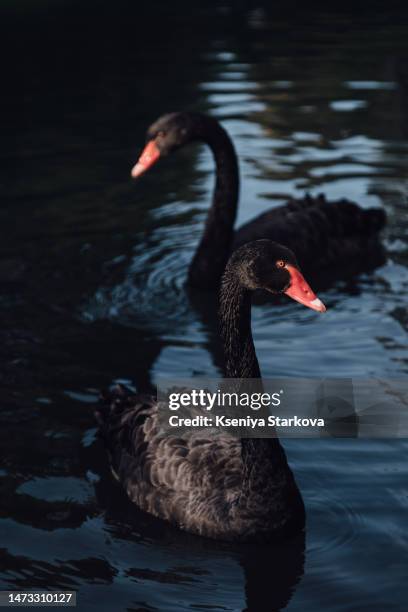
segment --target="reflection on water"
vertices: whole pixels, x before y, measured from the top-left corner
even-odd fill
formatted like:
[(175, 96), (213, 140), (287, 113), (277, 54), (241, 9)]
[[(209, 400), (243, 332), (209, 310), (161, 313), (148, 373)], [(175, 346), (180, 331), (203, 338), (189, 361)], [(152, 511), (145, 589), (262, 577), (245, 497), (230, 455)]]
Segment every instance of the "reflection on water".
[[(145, 6), (143, 14), (127, 1), (77, 4), (69, 0), (52, 9), (44, 0), (34, 9), (5, 2), (0, 28), (11, 61), (4, 76), (9, 80), (0, 104), (4, 137), (0, 152), (3, 167), (0, 252), (1, 366), (0, 573), (3, 587), (55, 587), (80, 589), (79, 609), (190, 610), (402, 610), (406, 602), (407, 441), (319, 440), (284, 441), (305, 500), (308, 518), (306, 536), (279, 549), (255, 551), (186, 536), (137, 511), (111, 480), (104, 451), (95, 436), (92, 406), (101, 388), (117, 380), (148, 390), (158, 376), (215, 375), (221, 359), (214, 331), (214, 300), (187, 294), (183, 285), (187, 267), (202, 230), (214, 177), (213, 159), (204, 147), (190, 147), (163, 161), (138, 183), (131, 183), (128, 173), (142, 146), (146, 126), (164, 111), (187, 108), (208, 112), (221, 120), (233, 138), (239, 155), (242, 185), (238, 224), (305, 191), (358, 200), (362, 206), (384, 206), (390, 223), (384, 238), (389, 257), (385, 266), (356, 280), (338, 284), (319, 295), (330, 308), (324, 318), (290, 303), (258, 303), (253, 310), (254, 335), (262, 371), (267, 376), (405, 377), (408, 368), (407, 315), (408, 274), (407, 207), (408, 184), (407, 41), (403, 24), (407, 13), (299, 11), (294, 15), (260, 4), (193, 7), (189, 4)], [(23, 36), (31, 53), (17, 46)]]

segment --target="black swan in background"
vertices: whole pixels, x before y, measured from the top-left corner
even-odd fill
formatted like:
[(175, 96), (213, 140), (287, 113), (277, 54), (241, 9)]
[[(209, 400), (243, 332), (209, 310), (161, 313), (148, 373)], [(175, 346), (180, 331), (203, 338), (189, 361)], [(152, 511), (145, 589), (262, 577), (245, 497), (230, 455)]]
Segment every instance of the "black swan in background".
[[(155, 398), (147, 395), (135, 395), (120, 387), (105, 397), (105, 404), (96, 413), (101, 435), (108, 449), (113, 472), (125, 489), (130, 499), (142, 509), (189, 532), (218, 539), (237, 541), (262, 541), (277, 535), (285, 535), (302, 527), (304, 523), (304, 506), (284, 452), (277, 437), (269, 439), (239, 439), (224, 433), (217, 435), (197, 431), (193, 434), (181, 434), (177, 437), (159, 435), (158, 406)], [(308, 307), (321, 312), (325, 311), (325, 307), (312, 291), (300, 272), (294, 255), (289, 249), (269, 240), (259, 240), (242, 246), (232, 254), (222, 278), (220, 293), (220, 318), (226, 365), (225, 372), (227, 378), (260, 378), (260, 373), (251, 331), (251, 293), (256, 289), (265, 289), (274, 293), (284, 293)]]
[(216, 289), (231, 251), (250, 241), (265, 238), (278, 241), (296, 252), (302, 270), (316, 281), (330, 271), (330, 276), (326, 280), (333, 281), (342, 276), (371, 269), (384, 263), (385, 257), (378, 235), (385, 223), (386, 217), (382, 209), (374, 208), (365, 210), (345, 199), (328, 203), (324, 196), (312, 197), (308, 195), (301, 199), (293, 199), (286, 204), (267, 211), (244, 225), (234, 233), (239, 191), (239, 172), (236, 154), (230, 138), (218, 121), (204, 114), (180, 112), (164, 115), (151, 125), (147, 133), (147, 144), (131, 173), (134, 178), (138, 177), (153, 165), (160, 157), (168, 154), (192, 141), (204, 142), (211, 148), (216, 164), (216, 181), (212, 204), (209, 210), (203, 235), (189, 269), (188, 282), (190, 286), (202, 289)]

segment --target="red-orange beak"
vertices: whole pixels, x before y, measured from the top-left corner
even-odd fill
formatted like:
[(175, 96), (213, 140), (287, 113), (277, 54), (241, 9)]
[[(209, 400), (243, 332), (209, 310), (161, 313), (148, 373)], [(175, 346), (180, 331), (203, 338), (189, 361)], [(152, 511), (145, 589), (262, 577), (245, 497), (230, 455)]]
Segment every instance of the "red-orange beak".
[(289, 273), (291, 278), (291, 282), (289, 288), (284, 293), (296, 301), (310, 308), (319, 312), (325, 312), (326, 308), (321, 301), (312, 290), (298, 269), (288, 264), (285, 266)]
[(150, 140), (147, 144), (137, 162), (134, 166), (131, 171), (131, 175), (133, 178), (137, 178), (152, 166), (156, 163), (160, 156), (160, 151), (157, 146), (155, 140)]

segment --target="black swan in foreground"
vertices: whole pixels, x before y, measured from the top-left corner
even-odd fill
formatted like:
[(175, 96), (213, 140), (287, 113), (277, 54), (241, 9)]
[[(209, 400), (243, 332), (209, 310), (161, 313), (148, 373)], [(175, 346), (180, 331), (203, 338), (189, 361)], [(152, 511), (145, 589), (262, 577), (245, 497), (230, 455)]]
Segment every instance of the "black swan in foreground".
[[(384, 252), (378, 234), (385, 224), (385, 211), (376, 208), (364, 210), (354, 203), (344, 199), (328, 203), (324, 196), (312, 197), (308, 195), (302, 199), (293, 199), (286, 204), (267, 211), (243, 226), (234, 233), (239, 191), (239, 174), (236, 154), (230, 138), (218, 121), (204, 114), (180, 112), (164, 115), (151, 125), (147, 133), (147, 143), (138, 161), (132, 170), (132, 176), (136, 178), (146, 171), (160, 158), (193, 141), (205, 142), (211, 149), (216, 163), (216, 181), (212, 204), (209, 210), (203, 235), (189, 269), (188, 282), (190, 286), (202, 289), (216, 289), (231, 251), (250, 241), (266, 238), (280, 242), (295, 252), (304, 273), (316, 280), (330, 271), (328, 281), (332, 282), (341, 276), (372, 269), (385, 262)], [(336, 268), (340, 261), (341, 268)]]
[[(101, 435), (108, 449), (113, 472), (131, 498), (140, 508), (189, 532), (218, 539), (242, 541), (262, 541), (291, 533), (304, 525), (304, 506), (284, 452), (277, 437), (269, 439), (239, 439), (224, 433), (217, 435), (197, 431), (193, 434), (181, 434), (177, 437), (159, 435), (158, 408), (155, 397), (133, 394), (121, 387), (105, 397), (105, 404), (96, 413)], [(275, 293), (284, 293), (308, 307), (321, 312), (325, 311), (324, 305), (315, 295), (300, 272), (294, 255), (289, 249), (269, 240), (260, 240), (244, 245), (235, 251), (228, 262), (222, 279), (220, 293), (220, 322), (225, 354), (226, 378), (261, 378), (251, 331), (251, 291), (262, 289)]]

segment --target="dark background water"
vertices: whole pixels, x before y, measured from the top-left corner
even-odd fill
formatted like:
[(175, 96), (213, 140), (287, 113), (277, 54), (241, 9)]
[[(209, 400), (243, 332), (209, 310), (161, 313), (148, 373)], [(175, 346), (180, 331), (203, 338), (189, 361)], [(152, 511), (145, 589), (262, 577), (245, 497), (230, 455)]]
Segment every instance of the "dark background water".
[(3, 47), (1, 113), (0, 378), (0, 568), (2, 588), (71, 588), (79, 591), (79, 609), (162, 611), (200, 610), (311, 611), (405, 610), (407, 597), (408, 529), (407, 440), (285, 440), (288, 458), (296, 474), (307, 508), (306, 535), (280, 548), (251, 550), (189, 537), (137, 512), (111, 480), (103, 447), (96, 439), (92, 410), (99, 389), (120, 379), (144, 391), (160, 376), (215, 375), (219, 364), (210, 325), (191, 307), (183, 288), (187, 265), (201, 232), (213, 181), (213, 163), (209, 152), (201, 147), (186, 148), (134, 184), (128, 174), (142, 146), (147, 125), (164, 111), (189, 109), (205, 111), (220, 119), (233, 137), (240, 159), (242, 186), (239, 223), (306, 190), (336, 198), (343, 196), (386, 209), (390, 221), (384, 238), (389, 262), (373, 273), (319, 294), (330, 308), (324, 318), (290, 303), (256, 305), (253, 315), (254, 336), (263, 373), (268, 376), (406, 376), (408, 365), (407, 311), (408, 273), (408, 10), (386, 3), (348, 3), (299, 7), (260, 2), (218, 3), (95, 1), (5, 1), (1, 4), (0, 35)]

